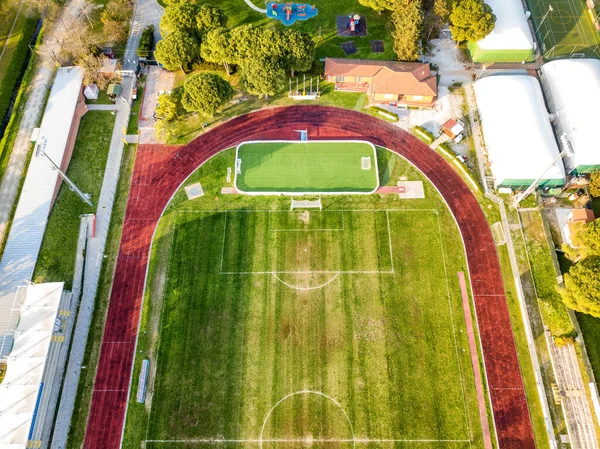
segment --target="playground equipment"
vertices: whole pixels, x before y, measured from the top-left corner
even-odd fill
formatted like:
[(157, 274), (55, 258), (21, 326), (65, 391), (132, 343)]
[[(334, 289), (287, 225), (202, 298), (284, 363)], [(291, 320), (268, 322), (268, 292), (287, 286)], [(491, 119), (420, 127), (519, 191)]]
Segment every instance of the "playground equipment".
[(298, 20), (306, 20), (317, 15), (318, 13), (316, 6), (307, 4), (297, 4), (289, 2), (282, 4), (273, 2), (269, 2), (266, 11), (267, 16), (281, 21), (284, 25), (289, 26)]
[(316, 89), (317, 90), (313, 91), (313, 80), (311, 76), (309, 83), (309, 91), (307, 88), (306, 76), (304, 73), (303, 80), (303, 85), (300, 91), (299, 81), (296, 77), (296, 88), (294, 92), (292, 89), (292, 78), (289, 79), (289, 89), (288, 98), (296, 100), (316, 100), (320, 96), (319, 87), (319, 79), (317, 76), (316, 85)]
[(349, 16), (349, 22), (346, 26), (350, 28), (351, 33), (355, 34), (358, 30), (361, 16), (357, 14), (353, 16)]

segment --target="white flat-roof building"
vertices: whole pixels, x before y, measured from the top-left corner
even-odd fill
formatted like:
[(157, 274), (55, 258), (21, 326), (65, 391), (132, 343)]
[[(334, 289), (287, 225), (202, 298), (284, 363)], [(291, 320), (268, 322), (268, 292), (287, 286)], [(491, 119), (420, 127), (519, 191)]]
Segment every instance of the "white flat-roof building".
[(553, 122), (557, 136), (564, 136), (573, 148), (573, 156), (565, 158), (565, 164), (568, 172), (573, 172), (577, 174), (586, 173), (600, 169), (600, 142), (597, 137), (600, 125), (600, 60), (594, 59), (567, 59), (553, 61), (543, 65), (539, 72), (549, 111), (556, 116)]
[(469, 44), (469, 50), (474, 61), (479, 63), (508, 62), (528, 62), (535, 59), (535, 45), (524, 8), (521, 0), (484, 0), (492, 9), (496, 19), (495, 26), (491, 33), (483, 39)]
[(53, 359), (51, 352), (57, 348), (52, 348), (53, 335), (57, 329), (57, 314), (63, 293), (63, 282), (28, 285), (19, 290), (16, 296), (22, 296), (20, 320), (14, 332), (14, 343), (10, 355), (6, 357), (7, 369), (5, 377), (0, 386), (0, 449), (23, 449), (27, 447), (34, 434), (35, 421), (39, 413), (43, 413), (42, 398), (44, 391), (44, 379), (46, 372), (47, 359)]
[(560, 159), (553, 164), (560, 152), (555, 139), (539, 82), (535, 78), (525, 75), (496, 75), (480, 79), (474, 85), (490, 167), (495, 180), (495, 187), (506, 187), (514, 189), (522, 189), (531, 185), (539, 177), (543, 175), (539, 187), (559, 187), (565, 184), (565, 169)]

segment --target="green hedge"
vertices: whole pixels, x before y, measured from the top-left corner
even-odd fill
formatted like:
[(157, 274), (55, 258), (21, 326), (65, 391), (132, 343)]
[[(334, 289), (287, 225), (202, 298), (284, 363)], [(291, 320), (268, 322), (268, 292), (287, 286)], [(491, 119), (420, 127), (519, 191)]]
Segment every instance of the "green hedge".
[(399, 119), (398, 115), (385, 109), (375, 106), (370, 106), (370, 111), (374, 113), (382, 116), (387, 119), (391, 121), (397, 122)]
[(414, 135), (418, 137), (421, 140), (428, 144), (431, 144), (435, 139), (434, 135), (421, 126), (414, 126), (413, 131)]
[(149, 25), (143, 32), (140, 38), (140, 41), (136, 52), (139, 57), (145, 58), (149, 57), (153, 47), (154, 43), (154, 25)]

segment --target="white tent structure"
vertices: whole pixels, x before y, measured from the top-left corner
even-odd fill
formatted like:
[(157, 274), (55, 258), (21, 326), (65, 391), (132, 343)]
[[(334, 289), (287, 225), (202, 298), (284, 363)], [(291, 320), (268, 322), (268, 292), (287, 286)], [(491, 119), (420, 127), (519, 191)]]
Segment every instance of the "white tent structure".
[(535, 56), (535, 45), (524, 8), (521, 0), (484, 0), (492, 9), (496, 19), (495, 26), (491, 33), (483, 39), (468, 46), (474, 61), (483, 63), (502, 62), (514, 62), (531, 61)]
[(484, 138), (493, 175), (495, 187), (505, 187), (513, 189), (522, 189), (531, 185), (536, 179), (544, 174), (539, 187), (557, 187), (565, 184), (565, 172), (562, 160), (554, 161), (558, 157), (560, 152), (555, 139), (539, 83), (535, 78), (524, 75), (498, 75), (480, 79), (474, 85)]
[(18, 292), (24, 294), (24, 301), (20, 308), (21, 313), (19, 322), (14, 333), (14, 344), (10, 355), (6, 358), (7, 364), (6, 376), (0, 386), (0, 449), (19, 449), (26, 448), (30, 439), (35, 422), (37, 411), (44, 386), (43, 379), (59, 306), (63, 292), (63, 282), (28, 285)]
[(539, 72), (544, 92), (550, 112), (555, 115), (554, 124), (557, 135), (566, 138), (572, 147), (574, 155), (564, 159), (568, 171), (578, 174), (590, 172), (600, 168), (600, 142), (598, 138), (598, 132), (600, 125), (600, 114), (597, 109), (600, 104), (600, 60), (594, 59), (567, 59), (553, 61), (543, 65)]

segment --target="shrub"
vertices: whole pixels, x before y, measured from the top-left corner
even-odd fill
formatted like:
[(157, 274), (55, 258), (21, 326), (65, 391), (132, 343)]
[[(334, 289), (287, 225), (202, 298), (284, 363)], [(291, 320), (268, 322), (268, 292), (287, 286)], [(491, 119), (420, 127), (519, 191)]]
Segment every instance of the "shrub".
[(148, 58), (153, 48), (154, 42), (154, 25), (149, 25), (143, 32), (140, 38), (140, 42), (136, 52), (139, 57), (144, 58)]
[(421, 140), (428, 144), (431, 144), (435, 139), (434, 135), (421, 126), (415, 126), (413, 129), (413, 133)]

